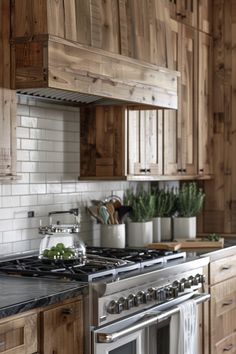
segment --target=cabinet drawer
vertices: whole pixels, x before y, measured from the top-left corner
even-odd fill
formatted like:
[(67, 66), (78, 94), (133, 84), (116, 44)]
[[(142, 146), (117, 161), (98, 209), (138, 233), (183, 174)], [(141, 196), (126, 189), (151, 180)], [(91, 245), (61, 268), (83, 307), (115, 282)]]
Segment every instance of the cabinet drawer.
[(37, 314), (32, 314), (27, 316), (6, 321), (4, 320), (0, 322), (0, 353), (5, 354), (31, 354), (37, 352), (38, 343), (37, 336)]
[(210, 284), (215, 284), (219, 282), (223, 281), (229, 278), (236, 276), (236, 255), (227, 258), (221, 259), (210, 264)]
[(211, 339), (212, 347), (214, 347), (216, 343), (218, 343), (231, 335), (236, 332), (236, 324), (235, 320), (236, 316), (236, 277), (234, 277), (211, 287), (210, 291), (211, 293), (211, 301), (210, 305), (211, 309), (210, 311), (211, 331)]
[(227, 337), (218, 343), (216, 344), (214, 353), (217, 354), (223, 354), (227, 353), (228, 354), (232, 354), (236, 353), (236, 333), (233, 334)]

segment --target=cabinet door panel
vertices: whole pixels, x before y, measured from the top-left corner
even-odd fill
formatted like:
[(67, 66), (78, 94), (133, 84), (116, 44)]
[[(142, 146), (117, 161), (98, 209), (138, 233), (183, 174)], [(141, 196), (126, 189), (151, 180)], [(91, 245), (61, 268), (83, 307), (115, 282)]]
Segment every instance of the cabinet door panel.
[(212, 348), (217, 343), (228, 336), (235, 332), (236, 332), (236, 320), (235, 322), (236, 314), (236, 282), (235, 278), (231, 278), (211, 287), (211, 338)]
[(141, 174), (158, 175), (162, 174), (162, 113), (155, 110), (145, 110), (143, 111), (129, 110), (127, 114), (128, 126), (128, 174)]
[(164, 142), (163, 144), (164, 148), (164, 174), (167, 175), (177, 175), (178, 165), (179, 160), (179, 155), (180, 147), (179, 149), (178, 145), (180, 142), (178, 138), (178, 117), (179, 117), (176, 111), (168, 110), (170, 111), (166, 110), (164, 112), (163, 124)]
[(190, 26), (197, 28), (198, 26), (198, 0), (169, 0), (170, 12), (171, 18), (175, 19)]
[(19, 354), (31, 354), (37, 351), (38, 346), (37, 331), (37, 314), (26, 316), (18, 319), (14, 319), (6, 321), (4, 319), (0, 324), (0, 353)]
[(199, 74), (198, 97), (198, 172), (201, 174), (210, 174), (212, 171), (211, 161), (212, 159), (212, 151), (213, 124), (212, 101), (212, 38), (205, 34), (199, 32)]
[(181, 47), (181, 61), (180, 65), (181, 79), (181, 93), (180, 95), (181, 99), (178, 113), (179, 113), (181, 120), (181, 149), (182, 163), (181, 163), (183, 171), (187, 174), (196, 174), (197, 166), (197, 70), (198, 66), (197, 55), (197, 31), (182, 24)]
[(212, 32), (212, 23), (213, 5), (213, 1), (211, 0), (199, 0), (199, 30), (200, 30), (209, 34)]
[(83, 309), (81, 300), (76, 302), (67, 304), (68, 305), (62, 305), (50, 310), (43, 312), (43, 352), (46, 353), (69, 354), (79, 354), (83, 353)]

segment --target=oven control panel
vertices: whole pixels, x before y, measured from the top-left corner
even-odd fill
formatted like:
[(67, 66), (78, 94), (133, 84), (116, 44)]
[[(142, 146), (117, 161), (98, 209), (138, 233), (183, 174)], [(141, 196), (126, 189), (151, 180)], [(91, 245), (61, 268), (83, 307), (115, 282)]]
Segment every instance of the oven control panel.
[(132, 308), (139, 307), (140, 305), (149, 303), (153, 302), (158, 303), (162, 303), (172, 299), (176, 298), (183, 293), (194, 286), (204, 283), (205, 277), (201, 274), (197, 274), (194, 276), (190, 276), (187, 278), (182, 278), (181, 280), (177, 280), (160, 288), (158, 287), (151, 287), (144, 290), (140, 290), (136, 293), (129, 293), (126, 297), (122, 296), (116, 300), (112, 300), (108, 303), (107, 308), (107, 312), (110, 314), (120, 314), (122, 311), (129, 310)]

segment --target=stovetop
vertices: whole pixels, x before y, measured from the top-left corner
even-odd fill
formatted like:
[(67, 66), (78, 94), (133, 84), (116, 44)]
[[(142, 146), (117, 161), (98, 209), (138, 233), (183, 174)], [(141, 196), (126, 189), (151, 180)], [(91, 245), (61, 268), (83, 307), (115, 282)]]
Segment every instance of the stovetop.
[(142, 248), (131, 248), (119, 249), (111, 248), (87, 247), (85, 264), (81, 265), (80, 261), (45, 260), (39, 259), (37, 255), (7, 260), (0, 261), (0, 272), (11, 274), (18, 274), (28, 276), (43, 277), (57, 277), (82, 281), (86, 282), (107, 277), (118, 277), (116, 276), (125, 273), (128, 277), (130, 271), (131, 272), (135, 270), (150, 269), (154, 266), (166, 264), (179, 259), (185, 260), (186, 256), (186, 252), (176, 252), (160, 250), (153, 250)]

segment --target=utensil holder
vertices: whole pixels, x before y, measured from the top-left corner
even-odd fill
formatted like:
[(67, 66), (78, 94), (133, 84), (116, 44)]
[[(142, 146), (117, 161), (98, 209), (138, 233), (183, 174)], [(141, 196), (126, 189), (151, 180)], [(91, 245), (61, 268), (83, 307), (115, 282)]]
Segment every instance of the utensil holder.
[(101, 239), (100, 243), (102, 247), (122, 248), (125, 248), (126, 239), (125, 230), (125, 224), (116, 224), (112, 225), (102, 224), (101, 227)]

